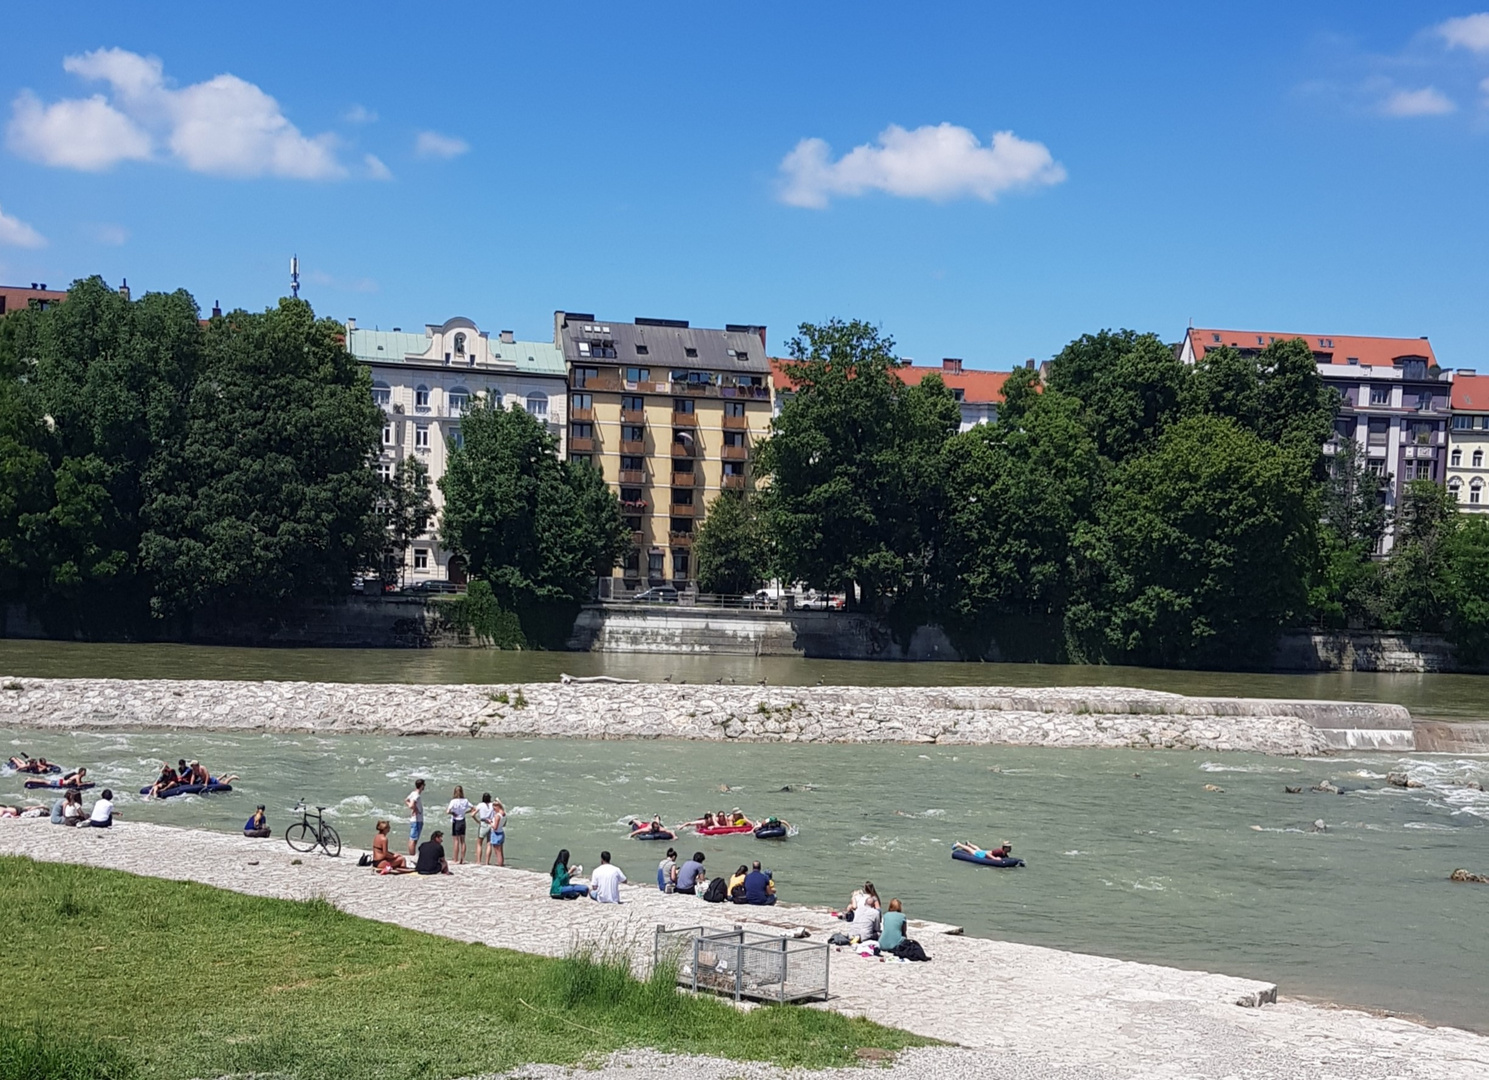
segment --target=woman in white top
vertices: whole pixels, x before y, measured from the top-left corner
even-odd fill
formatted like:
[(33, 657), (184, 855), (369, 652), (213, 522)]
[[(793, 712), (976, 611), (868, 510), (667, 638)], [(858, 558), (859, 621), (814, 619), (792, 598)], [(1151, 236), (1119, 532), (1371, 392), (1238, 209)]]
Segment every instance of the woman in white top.
[(504, 866), (504, 857), (505, 823), (506, 813), (502, 803), (499, 799), (494, 801), (488, 852), (488, 857), (494, 857), (496, 866)]
[(480, 802), (475, 806), (475, 815), (478, 821), (478, 850), (477, 865), (484, 865), (487, 861), (487, 851), (492, 819), (494, 812), (492, 805), (492, 797), (490, 793), (484, 793)]
[(466, 847), (466, 819), (472, 810), (472, 805), (464, 796), (462, 786), (457, 785), (454, 789), (452, 799), (446, 810), (451, 818), (451, 834), (453, 847), (454, 861), (463, 864)]

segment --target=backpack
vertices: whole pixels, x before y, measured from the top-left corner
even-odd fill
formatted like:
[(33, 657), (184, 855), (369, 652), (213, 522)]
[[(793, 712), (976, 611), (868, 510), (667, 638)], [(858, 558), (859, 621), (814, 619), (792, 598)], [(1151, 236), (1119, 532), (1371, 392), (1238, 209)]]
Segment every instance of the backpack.
[(710, 881), (703, 895), (705, 902), (715, 903), (725, 902), (728, 898), (727, 879), (719, 877)]
[(930, 961), (919, 943), (911, 939), (903, 939), (891, 952), (895, 956), (908, 961)]

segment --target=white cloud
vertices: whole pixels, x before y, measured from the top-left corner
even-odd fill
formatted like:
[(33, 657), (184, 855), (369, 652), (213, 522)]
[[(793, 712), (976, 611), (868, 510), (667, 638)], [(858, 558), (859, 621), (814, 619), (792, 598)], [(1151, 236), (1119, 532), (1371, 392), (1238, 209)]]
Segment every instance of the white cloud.
[(359, 104), (355, 104), (344, 113), (342, 118), (345, 122), (353, 124), (366, 124), (375, 123), (379, 118), (376, 112)]
[(467, 152), (471, 148), (465, 140), (431, 131), (423, 131), (418, 133), (415, 144), (415, 152), (418, 157), (451, 159)]
[(14, 99), (12, 119), (7, 130), (7, 144), (11, 150), (23, 157), (46, 165), (88, 171), (101, 171), (125, 160), (148, 160), (151, 155), (151, 138), (128, 117), (111, 106), (101, 94), (85, 99), (63, 100), (46, 107), (33, 93), (24, 90)]
[(364, 165), (367, 177), (377, 180), (390, 180), (394, 178), (391, 170), (377, 157), (370, 153), (364, 155)]
[(1415, 90), (1399, 90), (1391, 94), (1381, 105), (1381, 110), (1384, 115), (1395, 117), (1414, 117), (1443, 115), (1455, 111), (1456, 106), (1454, 102), (1435, 88), (1431, 86)]
[(38, 248), (46, 245), (46, 239), (31, 226), (12, 216), (6, 214), (0, 208), (0, 245), (28, 248)]
[(827, 142), (818, 138), (805, 138), (781, 161), (781, 200), (793, 206), (824, 208), (832, 196), (857, 196), (873, 190), (897, 196), (941, 201), (969, 196), (991, 201), (1004, 191), (1027, 186), (1059, 184), (1067, 174), (1042, 143), (1022, 140), (1009, 131), (997, 132), (985, 146), (971, 130), (948, 123), (909, 130), (892, 124), (879, 135), (878, 144), (861, 144), (834, 162)]
[(99, 224), (92, 229), (92, 236), (96, 242), (109, 246), (121, 246), (127, 242), (130, 236), (129, 230), (122, 226), (114, 224)]
[(1489, 13), (1477, 13), (1449, 19), (1436, 26), (1434, 31), (1445, 40), (1449, 47), (1464, 48), (1477, 53), (1489, 53)]
[(150, 159), (163, 151), (190, 170), (206, 174), (237, 177), (274, 176), (298, 179), (333, 179), (347, 174), (335, 155), (335, 136), (328, 134), (307, 138), (285, 117), (276, 100), (254, 84), (227, 73), (179, 89), (169, 85), (160, 60), (113, 47), (64, 58), (63, 69), (83, 79), (109, 83), (111, 100), (99, 94), (87, 99), (66, 99), (46, 107), (26, 90), (17, 97), (8, 134), (10, 147), (21, 155), (46, 164), (93, 171), (105, 169), (121, 161)]

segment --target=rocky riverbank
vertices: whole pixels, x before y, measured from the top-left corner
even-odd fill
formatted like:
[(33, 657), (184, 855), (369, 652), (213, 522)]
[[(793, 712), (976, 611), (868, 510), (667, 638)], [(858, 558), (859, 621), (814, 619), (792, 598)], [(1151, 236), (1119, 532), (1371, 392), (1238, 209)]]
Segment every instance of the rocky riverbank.
[(537, 683), (514, 685), (434, 685), (166, 680), (43, 679), (0, 676), (0, 725), (50, 729), (150, 729), (595, 738), (665, 738), (789, 742), (862, 743), (882, 742), (1241, 751), (1302, 756), (1356, 744), (1362, 732), (1378, 743), (1411, 739), (1412, 720), (1406, 709), (1392, 705), (1235, 698), (1202, 698), (1114, 687), (1063, 688), (925, 687), (879, 688), (710, 685)]

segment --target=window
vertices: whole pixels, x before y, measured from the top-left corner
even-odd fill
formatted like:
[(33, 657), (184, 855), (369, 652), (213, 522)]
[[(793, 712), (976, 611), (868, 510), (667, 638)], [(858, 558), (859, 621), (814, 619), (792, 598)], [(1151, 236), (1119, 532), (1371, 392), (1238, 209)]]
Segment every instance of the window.
[(1368, 419), (1367, 444), (1371, 446), (1385, 446), (1389, 439), (1390, 429), (1390, 422), (1388, 418), (1382, 417), (1372, 417)]
[(696, 358), (698, 354), (696, 347), (685, 347), (685, 356), (689, 358)]
[(378, 467), (378, 474), (381, 480), (388, 483), (392, 480), (393, 468), (392, 464), (387, 462), (381, 462)]
[(427, 386), (419, 385), (415, 391), (415, 406), (417, 410), (423, 411), (427, 411), (429, 407), (430, 394)]
[(455, 356), (462, 357), (466, 355), (466, 335), (463, 333), (458, 333), (454, 335), (453, 343)]
[(629, 442), (640, 442), (644, 440), (645, 436), (645, 427), (642, 425), (622, 425), (622, 441)]
[(1390, 399), (1390, 389), (1386, 387), (1372, 386), (1370, 389), (1370, 404), (1374, 406), (1382, 406), (1389, 405)]
[(1480, 504), (1483, 487), (1482, 481), (1476, 479), (1471, 485), (1469, 500), (1470, 504)]
[(1408, 463), (1407, 479), (1427, 480), (1436, 478), (1435, 461), (1423, 460)]
[(464, 444), (463, 433), (461, 429), (457, 427), (452, 429), (448, 432), (447, 439), (448, 444), (457, 449), (463, 448)]
[(430, 444), (430, 430), (428, 425), (421, 424), (416, 426), (415, 433), (415, 445), (416, 449), (427, 450)]
[(673, 463), (672, 467), (674, 472), (680, 474), (693, 474), (695, 463), (692, 459), (679, 459)]
[(695, 402), (690, 399), (674, 399), (673, 406), (674, 413), (680, 415), (693, 415), (695, 411)]
[(1415, 422), (1411, 425), (1410, 432), (1412, 440), (1419, 445), (1428, 445), (1435, 430), (1435, 425), (1421, 422)]
[(593, 466), (593, 455), (589, 454), (570, 454), (569, 460), (587, 465)]
[(1336, 436), (1343, 438), (1353, 438), (1355, 434), (1356, 424), (1356, 420), (1352, 418), (1337, 418), (1334, 422), (1334, 429)]
[(623, 471), (642, 471), (645, 466), (643, 457), (627, 455), (620, 458), (620, 469)]
[(592, 395), (588, 393), (577, 393), (570, 395), (570, 406), (574, 409), (592, 409), (593, 405)]
[(625, 577), (638, 577), (640, 570), (640, 553), (639, 549), (632, 547), (625, 553), (623, 561), (623, 572)]
[(639, 487), (621, 487), (619, 497), (622, 504), (631, 503), (638, 504), (643, 502), (643, 496), (642, 489)]
[(661, 579), (663, 572), (663, 563), (664, 557), (661, 552), (651, 552), (648, 556), (648, 574), (651, 579)]
[(1417, 411), (1428, 411), (1432, 409), (1433, 405), (1433, 396), (1431, 391), (1417, 393)]
[(450, 414), (457, 417), (464, 415), (469, 405), (470, 397), (469, 390), (463, 386), (457, 386), (448, 391), (447, 398)]
[(1221, 335), (1217, 333), (1212, 335), (1213, 342), (1217, 344), (1221, 343)]
[(429, 562), (429, 549), (417, 548), (414, 551), (414, 570), (427, 570)]
[(1450, 454), (1450, 466), (1455, 468), (1461, 466), (1462, 453), (1461, 449), (1454, 448)]
[(546, 394), (539, 392), (532, 392), (527, 395), (525, 406), (528, 413), (537, 418), (547, 418), (549, 400)]
[(694, 523), (692, 518), (677, 518), (675, 517), (670, 519), (670, 523), (669, 528), (671, 533), (684, 536), (693, 534), (693, 525)]
[(634, 533), (642, 531), (642, 519), (638, 516), (627, 516), (624, 519), (626, 529)]
[(1463, 416), (1459, 415), (1452, 418), (1452, 428), (1455, 430), (1471, 430), (1473, 426), (1474, 417), (1470, 416)]
[(743, 476), (746, 474), (744, 462), (725, 462), (723, 465), (723, 475), (728, 476)]
[(687, 579), (689, 575), (689, 567), (690, 559), (687, 551), (677, 551), (672, 553), (673, 573), (674, 579)]
[(747, 414), (744, 402), (728, 401), (724, 403), (724, 415), (727, 417), (743, 417)]
[(1451, 499), (1456, 502), (1460, 500), (1461, 486), (1461, 481), (1457, 478), (1455, 478), (1448, 483), (1448, 491)]
[(647, 382), (651, 380), (651, 374), (649, 368), (641, 367), (626, 367), (624, 376), (627, 383), (632, 383)]
[(1475, 468), (1481, 468), (1483, 465), (1483, 451), (1480, 449), (1476, 449), (1472, 455), (1472, 466)]
[(736, 431), (725, 431), (723, 434), (723, 445), (727, 447), (745, 447), (745, 433)]
[(694, 493), (693, 489), (687, 488), (674, 488), (672, 491), (672, 504), (676, 506), (693, 506)]
[(647, 345), (643, 344), (636, 344), (635, 349), (637, 355), (649, 355), (649, 349)]
[(1384, 459), (1378, 458), (1370, 458), (1367, 464), (1367, 467), (1370, 474), (1376, 476), (1381, 476), (1385, 475), (1385, 464)]
[(388, 407), (391, 403), (391, 390), (387, 383), (380, 381), (374, 381), (372, 393), (374, 403), (381, 407)]
[(576, 422), (571, 425), (571, 437), (578, 439), (592, 439), (594, 435), (594, 424), (587, 422)]
[[(593, 367), (583, 367), (575, 366), (570, 373), (573, 385), (580, 388), (587, 386), (592, 381), (598, 379), (598, 369)], [(584, 346), (581, 342), (581, 351), (584, 351)]]
[(385, 423), (382, 429), (382, 443), (385, 447), (394, 445), (394, 429), (392, 423)]
[(640, 412), (644, 410), (645, 404), (644, 396), (636, 395), (626, 395), (622, 397), (622, 410), (629, 412)]

